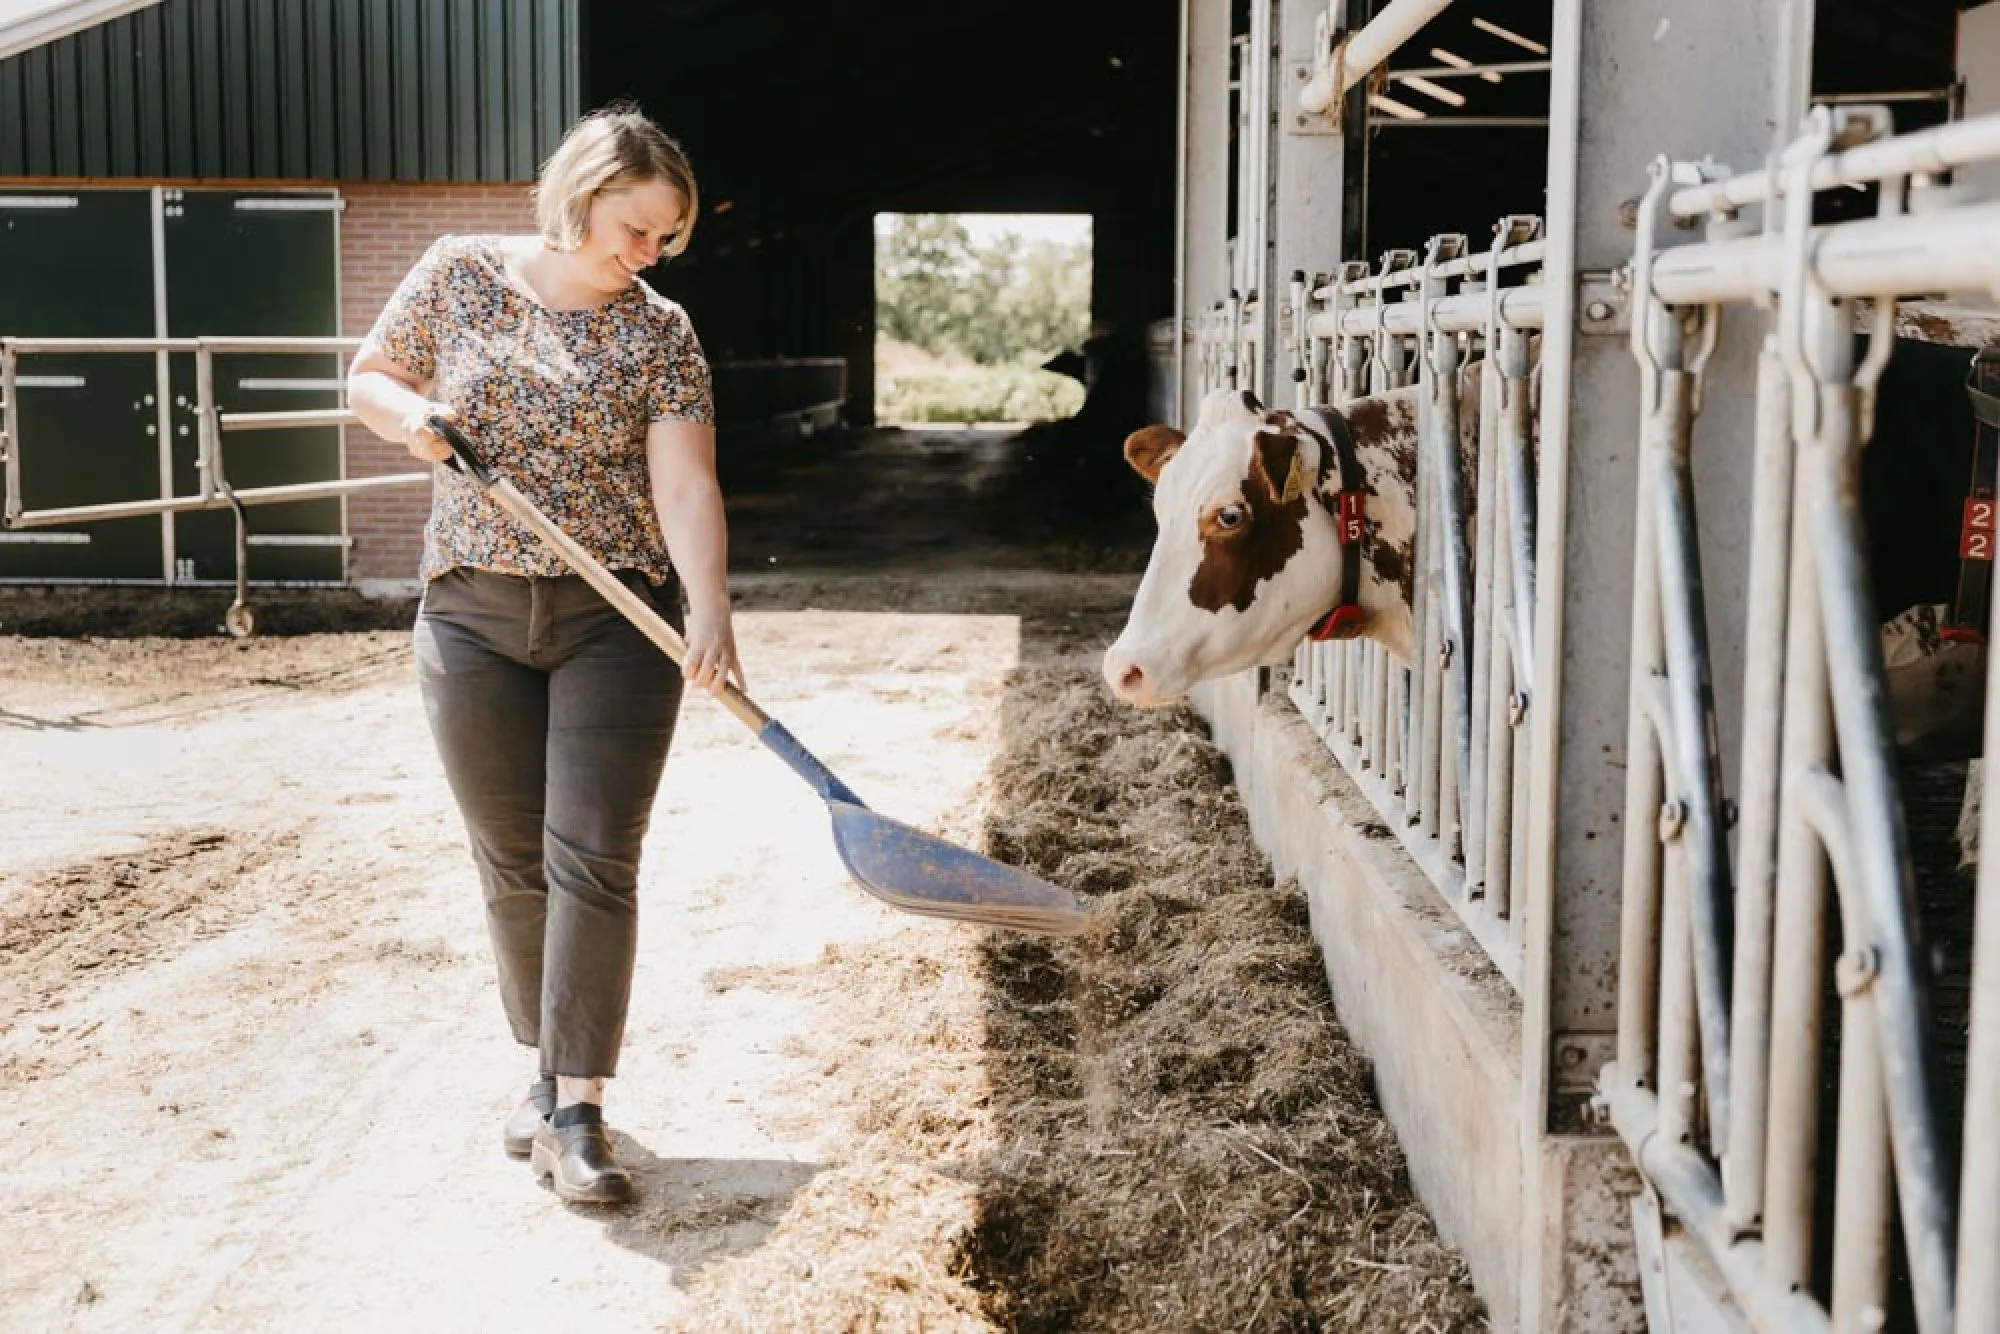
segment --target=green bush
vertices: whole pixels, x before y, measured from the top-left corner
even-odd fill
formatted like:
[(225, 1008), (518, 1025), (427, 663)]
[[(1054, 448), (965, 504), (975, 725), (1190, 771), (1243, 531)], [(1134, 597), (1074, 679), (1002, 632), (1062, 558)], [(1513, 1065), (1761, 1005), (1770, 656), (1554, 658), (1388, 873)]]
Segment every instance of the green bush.
[(877, 385), (877, 416), (881, 421), (911, 423), (934, 422), (1035, 421), (1072, 417), (1083, 406), (1084, 389), (1074, 378), (1022, 367), (972, 367), (950, 373), (928, 372), (885, 377)]

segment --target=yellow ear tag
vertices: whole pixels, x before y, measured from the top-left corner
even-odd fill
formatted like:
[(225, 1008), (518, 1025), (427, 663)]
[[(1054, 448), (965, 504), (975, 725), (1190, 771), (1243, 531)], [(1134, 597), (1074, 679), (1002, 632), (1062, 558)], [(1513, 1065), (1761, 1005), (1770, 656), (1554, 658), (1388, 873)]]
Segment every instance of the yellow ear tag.
[(1281, 503), (1288, 504), (1300, 498), (1304, 493), (1305, 485), (1300, 454), (1295, 450), (1285, 480), (1281, 497)]

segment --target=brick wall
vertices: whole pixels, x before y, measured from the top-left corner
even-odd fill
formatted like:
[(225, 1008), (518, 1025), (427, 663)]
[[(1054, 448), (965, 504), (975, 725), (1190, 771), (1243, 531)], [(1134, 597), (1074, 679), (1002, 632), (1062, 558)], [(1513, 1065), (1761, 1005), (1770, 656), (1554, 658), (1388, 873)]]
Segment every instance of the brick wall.
[[(393, 289), (431, 241), (445, 234), (490, 232), (522, 233), (534, 230), (527, 185), (391, 185), (351, 184), (340, 187), (346, 206), (340, 222), (341, 333), (357, 337), (367, 333)], [(395, 592), (412, 585), (416, 577), (430, 502), (429, 487), (401, 487), (350, 497), (347, 522), (354, 541), (350, 567), (355, 582), (365, 591)], [(352, 478), (410, 471), (423, 467), (400, 446), (384, 442), (364, 427), (352, 426), (346, 430), (347, 473)]]

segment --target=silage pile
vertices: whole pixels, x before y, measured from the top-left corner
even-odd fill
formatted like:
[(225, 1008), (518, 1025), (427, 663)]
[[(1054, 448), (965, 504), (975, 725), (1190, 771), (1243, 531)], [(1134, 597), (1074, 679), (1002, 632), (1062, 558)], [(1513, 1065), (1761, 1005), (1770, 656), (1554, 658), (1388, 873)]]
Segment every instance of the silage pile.
[(1398, 1146), (1372, 1095), (1368, 1066), (1339, 1030), (1297, 885), (1272, 887), (1220, 755), (1184, 710), (1141, 714), (1111, 702), (1086, 658), (1024, 668), (1009, 693), (1005, 753), (996, 768), (987, 833), (991, 853), (1095, 897), (1103, 922), (1075, 943), (993, 936), (984, 950), (990, 984), (988, 1054), (999, 1148), (977, 1166), (982, 1212), (971, 1263), (992, 1315), (1006, 1328), (1125, 1330), (1449, 1330), (1484, 1324), (1461, 1258), (1444, 1246), (1410, 1190)]
[(985, 850), (1093, 897), (1101, 919), (1087, 935), (1061, 942), (916, 925), (869, 943), (831, 945), (813, 965), (714, 973), (710, 984), (800, 988), (825, 1003), (828, 1023), (796, 1040), (823, 1082), (813, 1118), (846, 1127), (838, 1153), (788, 1204), (759, 1247), (694, 1275), (685, 1329), (855, 1331), (1459, 1331), (1485, 1327), (1461, 1258), (1444, 1246), (1408, 1186), (1399, 1149), (1372, 1096), (1368, 1067), (1339, 1030), (1297, 886), (1271, 887), (1221, 756), (1188, 712), (1142, 713), (1113, 704), (1095, 677), (1095, 652), (1075, 645), (1013, 674), (1003, 708), (1001, 751), (984, 793)]

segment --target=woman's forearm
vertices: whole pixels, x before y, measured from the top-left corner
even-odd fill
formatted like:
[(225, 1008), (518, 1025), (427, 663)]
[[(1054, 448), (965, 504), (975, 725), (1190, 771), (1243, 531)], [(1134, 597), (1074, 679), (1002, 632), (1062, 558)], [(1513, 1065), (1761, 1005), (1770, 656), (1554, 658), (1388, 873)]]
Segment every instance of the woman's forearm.
[(382, 439), (394, 443), (408, 443), (408, 419), (429, 407), (429, 400), (422, 394), (405, 386), (381, 371), (361, 370), (350, 374), (347, 383), (348, 405), (369, 429)]
[(669, 555), (685, 589), (691, 614), (709, 617), (728, 613), (726, 525), (721, 491), (713, 481), (704, 479), (674, 489), (668, 493), (656, 493), (655, 500)]

